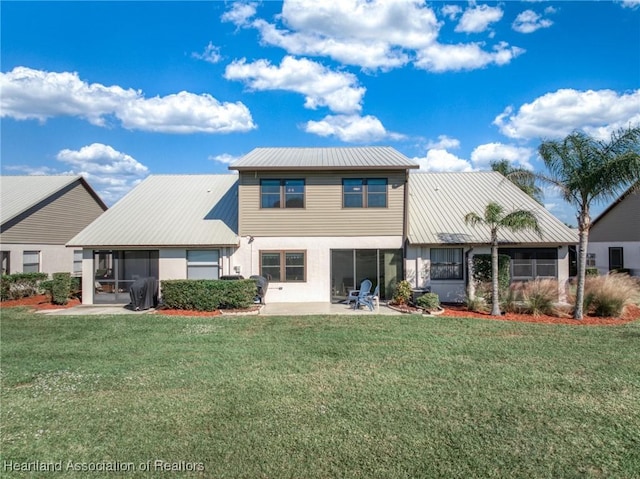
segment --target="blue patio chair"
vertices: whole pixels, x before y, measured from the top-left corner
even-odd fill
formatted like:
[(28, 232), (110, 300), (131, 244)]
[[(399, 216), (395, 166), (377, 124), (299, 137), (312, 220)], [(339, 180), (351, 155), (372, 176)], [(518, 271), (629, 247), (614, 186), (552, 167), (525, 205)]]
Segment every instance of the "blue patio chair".
[(364, 295), (370, 294), (372, 283), (370, 280), (366, 279), (361, 282), (359, 289), (355, 290), (351, 290), (348, 295), (346, 303), (349, 304), (353, 301), (357, 302), (360, 297)]
[(373, 311), (379, 298), (379, 286), (378, 284), (374, 290), (373, 294), (369, 293), (359, 296), (356, 302), (354, 309), (358, 309), (362, 305), (367, 306), (371, 312)]

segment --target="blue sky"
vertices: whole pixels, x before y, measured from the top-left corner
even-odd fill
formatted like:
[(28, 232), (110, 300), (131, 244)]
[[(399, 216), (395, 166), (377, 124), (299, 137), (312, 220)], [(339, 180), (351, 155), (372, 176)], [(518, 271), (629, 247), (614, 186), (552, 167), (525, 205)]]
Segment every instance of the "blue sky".
[[(340, 146), (389, 145), (417, 161), (426, 171), (466, 171), (488, 169), (492, 160), (507, 159), (517, 166), (543, 170), (536, 152), (541, 139), (561, 138), (576, 128), (606, 139), (614, 128), (640, 123), (640, 0), (600, 2), (536, 1), (479, 2), (374, 0), (300, 1), (280, 2), (1, 2), (1, 174), (83, 174), (109, 205), (151, 173), (227, 173), (228, 163), (259, 146)], [(575, 225), (575, 214), (547, 190), (546, 206), (562, 220)]]

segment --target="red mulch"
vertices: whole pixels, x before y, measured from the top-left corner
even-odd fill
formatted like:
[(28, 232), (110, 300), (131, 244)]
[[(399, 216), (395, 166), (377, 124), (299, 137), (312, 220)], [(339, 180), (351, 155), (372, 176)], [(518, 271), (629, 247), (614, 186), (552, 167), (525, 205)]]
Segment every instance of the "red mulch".
[(465, 305), (444, 305), (445, 312), (441, 316), (458, 317), (466, 317), (496, 320), (551, 324), (584, 325), (619, 325), (635, 321), (640, 319), (640, 307), (633, 305), (628, 305), (623, 316), (619, 318), (586, 316), (581, 320), (576, 320), (572, 318), (563, 318), (543, 315), (537, 316), (526, 314), (505, 313), (499, 317), (492, 316), (487, 313), (479, 313), (468, 311)]
[(35, 296), (27, 297), (15, 300), (0, 301), (0, 308), (8, 307), (27, 306), (37, 310), (58, 309), (65, 309), (80, 305), (81, 301), (78, 299), (70, 299), (66, 305), (59, 305), (53, 304), (48, 296), (44, 295), (37, 295)]
[[(524, 314), (506, 313), (499, 317), (494, 317), (486, 313), (479, 313), (468, 311), (464, 305), (443, 305), (445, 312), (440, 316), (475, 318), (506, 321), (512, 321), (534, 323), (580, 325), (618, 325), (640, 320), (640, 307), (633, 305), (627, 306), (624, 314), (621, 318), (585, 316), (583, 320), (579, 321), (569, 318), (562, 318), (544, 315), (536, 316)], [(56, 309), (64, 309), (73, 307), (81, 304), (80, 300), (76, 299), (69, 300), (68, 305), (53, 305), (45, 294), (25, 298), (0, 302), (0, 308), (20, 306), (27, 306), (37, 310)], [(163, 315), (182, 316), (216, 316), (221, 315), (221, 311), (192, 311), (169, 309), (163, 309), (156, 312)]]

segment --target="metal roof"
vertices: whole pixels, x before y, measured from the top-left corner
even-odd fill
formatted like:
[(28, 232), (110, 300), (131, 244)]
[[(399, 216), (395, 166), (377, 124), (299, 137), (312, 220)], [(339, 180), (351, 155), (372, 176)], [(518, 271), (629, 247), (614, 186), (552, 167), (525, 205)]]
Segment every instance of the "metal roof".
[(0, 176), (0, 217), (3, 224), (30, 209), (66, 187), (76, 182), (82, 183), (89, 192), (105, 210), (107, 207), (82, 177), (77, 175), (60, 175), (40, 176), (36, 175), (24, 176), (18, 175), (14, 176)]
[(238, 204), (237, 175), (152, 175), (148, 177), (108, 210), (67, 243), (67, 246), (100, 247), (137, 247), (237, 245), (239, 241), (238, 234)]
[(235, 170), (312, 170), (325, 169), (334, 170), (385, 169), (410, 169), (419, 168), (418, 164), (409, 159), (391, 147), (349, 147), (345, 148), (257, 148), (230, 165), (228, 169)]
[(409, 219), (408, 240), (414, 244), (488, 244), (490, 236), (488, 227), (466, 225), (464, 219), (467, 213), (474, 212), (483, 217), (486, 205), (491, 201), (496, 202), (505, 208), (505, 214), (521, 208), (535, 213), (542, 231), (542, 237), (532, 231), (523, 231), (515, 233), (505, 229), (499, 232), (500, 243), (525, 244), (538, 244), (542, 243), (571, 244), (578, 242), (577, 234), (498, 172), (466, 172), (464, 173), (410, 173), (409, 178)]

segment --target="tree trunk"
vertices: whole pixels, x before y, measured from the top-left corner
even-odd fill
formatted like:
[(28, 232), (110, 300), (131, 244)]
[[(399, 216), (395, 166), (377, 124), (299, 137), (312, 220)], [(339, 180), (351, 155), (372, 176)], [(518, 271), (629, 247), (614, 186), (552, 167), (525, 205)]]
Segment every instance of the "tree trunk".
[(498, 254), (498, 247), (497, 234), (492, 234), (491, 260), (492, 264), (492, 307), (491, 316), (499, 316), (501, 315), (499, 303), (499, 277)]
[(584, 298), (584, 294), (586, 274), (586, 264), (588, 241), (590, 226), (590, 221), (589, 210), (585, 208), (580, 214), (578, 218), (579, 232), (578, 266), (578, 272), (576, 290), (576, 296), (574, 314), (574, 319), (581, 320), (583, 319)]

